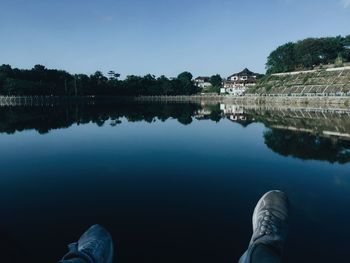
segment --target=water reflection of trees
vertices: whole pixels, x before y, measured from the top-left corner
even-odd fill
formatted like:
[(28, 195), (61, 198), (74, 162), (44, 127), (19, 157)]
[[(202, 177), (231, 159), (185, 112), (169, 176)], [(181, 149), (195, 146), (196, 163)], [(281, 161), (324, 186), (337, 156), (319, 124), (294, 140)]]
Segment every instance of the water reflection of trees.
[(302, 159), (326, 160), (333, 163), (335, 162), (344, 163), (350, 162), (350, 119), (347, 114), (329, 113), (299, 112), (275, 110), (254, 110), (232, 105), (183, 103), (160, 103), (134, 102), (130, 102), (83, 104), (72, 104), (50, 107), (0, 107), (0, 133), (13, 133), (17, 131), (35, 130), (42, 134), (54, 129), (67, 128), (74, 124), (82, 124), (93, 123), (99, 126), (105, 125), (118, 126), (125, 118), (129, 122), (136, 122), (143, 121), (151, 123), (157, 120), (165, 121), (171, 118), (185, 125), (192, 123), (193, 119), (213, 121), (217, 122), (225, 118), (245, 128), (253, 122), (261, 122), (268, 128), (263, 134), (266, 146), (275, 152), (283, 156), (291, 156)]
[(248, 110), (249, 114), (253, 116), (257, 120), (263, 123), (268, 128), (264, 133), (265, 144), (273, 151), (283, 156), (291, 156), (305, 160), (325, 160), (334, 163), (345, 163), (350, 162), (350, 119), (347, 113), (340, 114), (336, 111), (325, 112), (316, 110), (315, 111), (289, 110)]
[(310, 133), (278, 129), (269, 129), (264, 132), (264, 136), (265, 144), (273, 151), (283, 156), (291, 156), (305, 160), (325, 160), (333, 163), (337, 162), (342, 163), (346, 163), (350, 161), (350, 141), (344, 140), (334, 137), (332, 138), (324, 137)]
[(197, 104), (182, 104), (144, 103), (132, 103), (127, 103), (102, 104), (92, 105), (86, 105), (82, 104), (76, 105), (66, 105), (50, 107), (0, 107), (0, 132), (10, 134), (18, 131), (31, 130), (35, 130), (42, 134), (47, 133), (52, 129), (67, 128), (74, 124), (80, 125), (81, 124), (94, 123), (101, 127), (108, 121), (113, 127), (121, 123), (121, 118), (125, 118), (130, 122), (146, 121), (150, 123), (156, 120), (164, 121), (170, 118), (174, 118), (179, 122), (185, 125), (190, 124), (195, 113), (201, 106)]

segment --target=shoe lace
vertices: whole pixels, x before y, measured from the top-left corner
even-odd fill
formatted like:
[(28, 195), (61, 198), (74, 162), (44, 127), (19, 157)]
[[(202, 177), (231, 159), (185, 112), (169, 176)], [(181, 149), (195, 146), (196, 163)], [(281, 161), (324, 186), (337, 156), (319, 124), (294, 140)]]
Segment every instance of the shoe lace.
[(265, 210), (261, 212), (260, 217), (261, 218), (259, 226), (259, 231), (260, 235), (272, 235), (277, 233), (278, 231), (277, 219), (270, 211), (266, 210)]

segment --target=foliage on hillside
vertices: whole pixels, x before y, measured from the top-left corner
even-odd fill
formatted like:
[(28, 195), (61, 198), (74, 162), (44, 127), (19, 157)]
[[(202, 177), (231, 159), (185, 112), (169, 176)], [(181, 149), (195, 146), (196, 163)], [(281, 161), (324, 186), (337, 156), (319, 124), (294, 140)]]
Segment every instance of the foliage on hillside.
[(337, 63), (339, 67), (344, 61), (350, 61), (350, 35), (345, 37), (337, 36), (339, 37), (315, 38), (309, 38), (296, 42), (290, 42), (280, 46), (269, 55), (266, 65), (267, 70), (267, 74), (282, 72), (289, 72), (297, 70), (310, 69), (317, 65), (328, 64), (332, 64)]
[(350, 70), (341, 69), (334, 71), (318, 70), (310, 72), (306, 72), (298, 74), (272, 75), (266, 75), (259, 81), (257, 86), (251, 88), (246, 92), (249, 94), (264, 94), (297, 95), (333, 94), (341, 95), (350, 94)]

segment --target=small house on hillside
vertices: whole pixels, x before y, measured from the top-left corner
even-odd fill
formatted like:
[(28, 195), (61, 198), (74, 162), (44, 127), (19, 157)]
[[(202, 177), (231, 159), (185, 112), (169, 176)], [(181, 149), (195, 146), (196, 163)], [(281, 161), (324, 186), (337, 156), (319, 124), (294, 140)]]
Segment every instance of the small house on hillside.
[(233, 74), (227, 78), (228, 79), (223, 82), (223, 87), (220, 92), (224, 94), (225, 93), (236, 95), (240, 96), (243, 95), (246, 90), (247, 87), (256, 85), (257, 79), (260, 75), (261, 74), (255, 73), (246, 68), (244, 70), (238, 73)]
[(210, 82), (210, 77), (197, 77), (194, 81), (196, 86), (201, 88), (203, 89), (208, 88), (212, 86)]

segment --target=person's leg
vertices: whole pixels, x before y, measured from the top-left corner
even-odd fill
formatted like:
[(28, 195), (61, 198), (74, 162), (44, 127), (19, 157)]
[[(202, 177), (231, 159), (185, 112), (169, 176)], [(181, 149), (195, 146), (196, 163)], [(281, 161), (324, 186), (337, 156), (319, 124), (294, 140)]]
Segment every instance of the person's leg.
[(62, 263), (86, 263), (86, 261), (82, 259), (77, 258), (73, 259), (60, 261)]
[(68, 246), (69, 250), (59, 263), (112, 263), (113, 257), (113, 242), (109, 232), (102, 227), (98, 225), (94, 225), (85, 232), (76, 243), (73, 243)]
[(248, 249), (244, 254), (239, 261), (239, 263), (280, 263), (281, 261), (281, 255), (277, 253), (268, 246), (262, 245), (261, 244), (254, 247), (253, 246)]
[(287, 233), (288, 224), (289, 204), (287, 196), (282, 191), (270, 191), (263, 196), (256, 205), (253, 215), (253, 234), (249, 246), (247, 250), (240, 259), (238, 263), (277, 263), (281, 262), (281, 259), (283, 248)]

